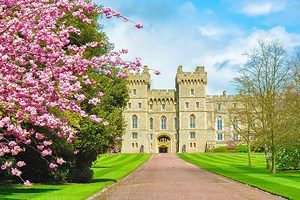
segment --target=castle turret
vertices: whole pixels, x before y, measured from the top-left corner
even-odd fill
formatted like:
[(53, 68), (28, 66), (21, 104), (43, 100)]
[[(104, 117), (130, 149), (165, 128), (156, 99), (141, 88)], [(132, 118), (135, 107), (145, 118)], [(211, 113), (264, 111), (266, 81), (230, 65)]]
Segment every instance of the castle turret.
[(179, 135), (179, 148), (186, 147), (187, 152), (193, 153), (195, 152), (204, 151), (203, 147), (205, 146), (204, 142), (206, 125), (206, 92), (207, 74), (205, 71), (203, 66), (197, 67), (194, 72), (183, 72), (181, 66), (178, 67), (176, 78), (176, 84), (178, 104), (178, 117), (180, 122)]

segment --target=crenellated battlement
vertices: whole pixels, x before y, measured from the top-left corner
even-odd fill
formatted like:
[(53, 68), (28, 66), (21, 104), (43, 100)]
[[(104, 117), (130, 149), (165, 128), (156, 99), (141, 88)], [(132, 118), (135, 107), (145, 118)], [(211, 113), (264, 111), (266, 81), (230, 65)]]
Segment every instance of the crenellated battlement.
[(162, 101), (160, 102), (169, 101), (173, 101), (174, 103), (175, 99), (175, 91), (174, 89), (170, 89), (168, 90), (164, 89), (158, 90), (159, 89), (154, 89), (149, 92), (149, 101)]
[(179, 66), (177, 72), (176, 76), (176, 80), (177, 84), (206, 84), (207, 82), (207, 72), (205, 72), (204, 66), (200, 66), (196, 67), (195, 71), (193, 72), (183, 72), (182, 67), (183, 66)]
[(141, 73), (139, 72), (132, 73), (128, 71), (126, 72), (127, 78), (128, 81), (130, 85), (141, 85), (143, 84), (150, 85), (151, 80), (151, 76), (150, 76), (148, 67), (146, 66), (144, 66), (143, 71)]
[(226, 95), (226, 90), (225, 92), (224, 90), (222, 95), (206, 95), (207, 102), (208, 101), (212, 102), (225, 101), (232, 101), (236, 100), (237, 96), (238, 95)]

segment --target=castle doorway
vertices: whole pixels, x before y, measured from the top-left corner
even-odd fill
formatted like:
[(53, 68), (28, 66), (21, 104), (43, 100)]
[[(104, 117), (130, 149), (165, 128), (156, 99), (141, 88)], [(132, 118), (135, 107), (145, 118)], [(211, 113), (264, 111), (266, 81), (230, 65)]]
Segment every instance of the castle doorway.
[(159, 153), (168, 153), (168, 147), (166, 146), (160, 146), (159, 149)]
[(164, 135), (160, 135), (157, 137), (158, 143), (158, 152), (161, 153), (170, 153), (171, 151), (171, 139), (169, 135), (162, 134)]

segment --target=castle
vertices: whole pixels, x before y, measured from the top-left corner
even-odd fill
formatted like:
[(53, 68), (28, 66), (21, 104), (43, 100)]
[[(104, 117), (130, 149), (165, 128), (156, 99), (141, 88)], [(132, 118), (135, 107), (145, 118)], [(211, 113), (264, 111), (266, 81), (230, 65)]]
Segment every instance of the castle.
[(226, 95), (225, 90), (221, 96), (215, 95), (212, 96), (206, 95), (207, 73), (202, 66), (196, 68), (194, 72), (183, 72), (182, 67), (179, 65), (176, 76), (176, 90), (162, 90), (150, 89), (151, 76), (146, 66), (141, 73), (128, 73), (129, 101), (126, 108), (123, 113), (126, 124), (126, 129), (123, 136), (122, 149), (122, 153), (137, 153), (141, 152), (150, 153), (172, 153), (183, 152), (192, 153), (205, 152), (207, 148), (218, 145), (222, 145), (231, 140), (239, 140), (239, 135), (235, 133), (234, 128), (228, 121), (228, 107), (234, 100), (234, 95)]

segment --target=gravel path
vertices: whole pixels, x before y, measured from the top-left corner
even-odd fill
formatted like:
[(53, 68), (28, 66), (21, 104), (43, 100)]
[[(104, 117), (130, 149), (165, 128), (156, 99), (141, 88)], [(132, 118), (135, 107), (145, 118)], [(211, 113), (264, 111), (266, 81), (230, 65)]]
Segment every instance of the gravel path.
[(229, 200), (256, 199), (262, 200), (277, 199), (281, 198), (272, 195), (260, 190), (222, 177), (204, 170), (196, 166), (182, 160), (175, 155), (165, 154), (154, 154), (149, 160), (138, 169), (128, 176), (94, 197), (93, 199), (98, 200), (108, 199), (111, 200), (173, 200), (179, 200), (183, 199), (190, 200), (194, 199), (201, 200), (203, 199), (208, 200), (231, 199)]

